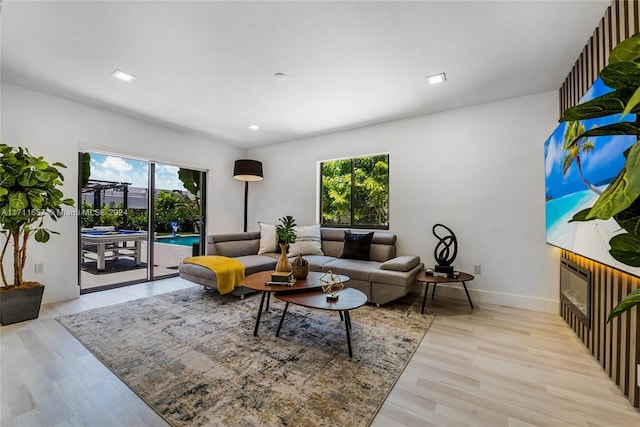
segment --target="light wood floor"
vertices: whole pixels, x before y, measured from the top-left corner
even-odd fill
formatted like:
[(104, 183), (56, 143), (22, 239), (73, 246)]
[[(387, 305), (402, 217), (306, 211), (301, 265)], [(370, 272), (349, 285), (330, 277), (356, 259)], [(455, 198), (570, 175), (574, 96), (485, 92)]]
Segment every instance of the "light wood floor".
[[(437, 313), (436, 320), (374, 421), (372, 426), (565, 426), (640, 426), (640, 413), (631, 406), (559, 316), (488, 305), (470, 310), (464, 300), (446, 300), (437, 296), (429, 311)], [(58, 316), (193, 286), (178, 278), (164, 280), (85, 295), (75, 300), (43, 306), (39, 319), (0, 328), (0, 426), (165, 426), (165, 422), (53, 319)]]

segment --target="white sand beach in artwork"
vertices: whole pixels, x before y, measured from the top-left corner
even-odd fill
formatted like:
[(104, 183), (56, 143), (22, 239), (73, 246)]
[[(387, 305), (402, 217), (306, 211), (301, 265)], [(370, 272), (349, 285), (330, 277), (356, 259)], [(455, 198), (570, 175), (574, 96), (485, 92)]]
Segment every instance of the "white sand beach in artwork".
[[(547, 232), (547, 241), (552, 244), (569, 250), (586, 257), (630, 273), (640, 277), (640, 268), (626, 265), (618, 261), (609, 254), (610, 245), (609, 244), (610, 239), (616, 235), (625, 233), (614, 219), (607, 220), (596, 220), (581, 222), (574, 222), (561, 224), (560, 220)], [(567, 221), (571, 218), (566, 218)]]

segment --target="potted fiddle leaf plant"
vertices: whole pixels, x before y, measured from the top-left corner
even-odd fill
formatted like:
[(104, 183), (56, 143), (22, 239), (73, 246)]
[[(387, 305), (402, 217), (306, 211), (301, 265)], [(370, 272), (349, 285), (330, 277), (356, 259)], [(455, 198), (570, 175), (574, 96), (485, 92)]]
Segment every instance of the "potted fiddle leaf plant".
[[(63, 216), (62, 205), (73, 206), (74, 200), (63, 197), (63, 193), (58, 189), (62, 184), (64, 178), (60, 171), (65, 165), (57, 162), (50, 165), (42, 156), (34, 156), (25, 148), (0, 144), (0, 232), (3, 237), (0, 241), (0, 274), (2, 281), (0, 288), (0, 324), (6, 325), (37, 318), (45, 286), (37, 282), (24, 280), (24, 270), (27, 260), (27, 247), (32, 237), (36, 242), (45, 243), (50, 240), (50, 234), (60, 234), (45, 227), (45, 217), (55, 221)], [(4, 258), (11, 259), (13, 266), (13, 280), (9, 284)]]
[(297, 224), (292, 216), (286, 216), (279, 219), (281, 223), (276, 225), (276, 233), (278, 237), (281, 250), (281, 254), (276, 265), (276, 271), (281, 272), (290, 272), (292, 268), (291, 264), (287, 257), (288, 245), (296, 241), (297, 235), (295, 228)]

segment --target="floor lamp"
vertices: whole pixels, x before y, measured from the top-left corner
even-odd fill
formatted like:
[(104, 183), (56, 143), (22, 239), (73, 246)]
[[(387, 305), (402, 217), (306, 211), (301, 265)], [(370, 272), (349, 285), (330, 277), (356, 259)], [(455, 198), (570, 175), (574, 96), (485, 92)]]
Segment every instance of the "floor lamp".
[(244, 205), (244, 232), (247, 232), (247, 213), (248, 191), (248, 186), (249, 182), (263, 180), (263, 172), (262, 163), (259, 161), (247, 159), (241, 159), (235, 161), (233, 178), (245, 182)]

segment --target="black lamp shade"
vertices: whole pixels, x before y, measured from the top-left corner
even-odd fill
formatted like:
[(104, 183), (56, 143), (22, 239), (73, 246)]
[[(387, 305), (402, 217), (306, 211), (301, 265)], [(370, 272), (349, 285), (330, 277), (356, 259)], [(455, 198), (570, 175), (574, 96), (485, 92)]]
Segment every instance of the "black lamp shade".
[(247, 159), (241, 159), (235, 161), (234, 170), (234, 178), (241, 181), (259, 181), (263, 179), (263, 172), (262, 163), (259, 161)]

